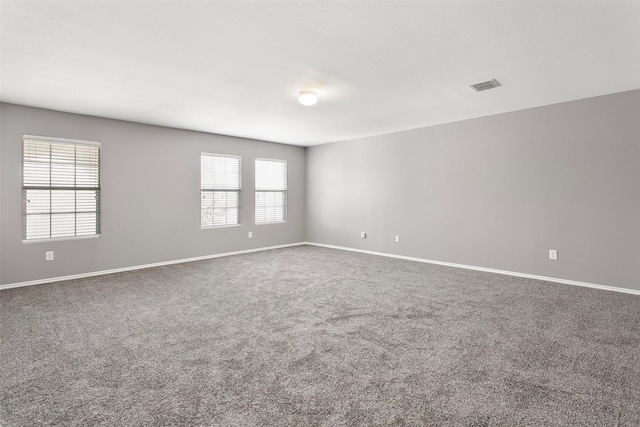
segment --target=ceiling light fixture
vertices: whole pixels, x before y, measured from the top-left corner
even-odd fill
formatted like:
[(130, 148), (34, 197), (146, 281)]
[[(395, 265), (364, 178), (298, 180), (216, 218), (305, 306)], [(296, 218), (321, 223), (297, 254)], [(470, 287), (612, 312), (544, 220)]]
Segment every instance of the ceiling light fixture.
[(318, 97), (317, 99), (317, 94), (313, 91), (304, 90), (299, 92), (298, 100), (300, 104), (307, 106), (311, 106), (317, 103)]

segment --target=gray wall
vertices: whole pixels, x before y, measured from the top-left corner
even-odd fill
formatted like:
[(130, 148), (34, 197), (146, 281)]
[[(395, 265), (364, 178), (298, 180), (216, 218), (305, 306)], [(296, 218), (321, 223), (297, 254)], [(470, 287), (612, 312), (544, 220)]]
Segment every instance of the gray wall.
[[(305, 241), (305, 166), (306, 150), (300, 147), (159, 127), (0, 103), (1, 124), (0, 207), (1, 268), (0, 285), (146, 264), (233, 251)], [(21, 134), (101, 141), (102, 238), (21, 244)], [(218, 229), (200, 229), (200, 152), (239, 155), (243, 156), (243, 226)], [(289, 200), (288, 220), (286, 224), (254, 225), (253, 162), (256, 157), (288, 160)], [(45, 263), (45, 253), (48, 249), (55, 251), (55, 261)], [(253, 231), (253, 239), (247, 239), (247, 231)]]
[[(640, 90), (364, 139), (304, 148), (77, 115), (0, 103), (0, 285), (303, 241), (308, 241), (640, 290)], [(21, 137), (23, 133), (102, 142), (102, 238), (21, 244)], [(241, 228), (199, 229), (199, 155), (201, 151), (244, 156), (244, 224)], [(257, 157), (285, 159), (289, 162), (289, 219), (286, 224), (253, 226), (253, 160)], [(548, 261), (548, 249), (559, 250), (559, 261)], [(56, 261), (44, 262), (44, 252), (55, 250)], [(368, 239), (359, 239), (360, 230), (368, 232)], [(247, 231), (253, 231), (254, 239), (247, 239)]]
[[(308, 148), (307, 155), (307, 241), (463, 264), (640, 290), (640, 90), (408, 131)], [(558, 261), (548, 260), (548, 249), (558, 249)], [(368, 233), (367, 239), (359, 239), (361, 230)], [(400, 236), (400, 243), (393, 241), (396, 234)]]
[(1, 130), (4, 126), (4, 122), (2, 113), (3, 111), (0, 103), (0, 284), (2, 284), (3, 270), (2, 266), (3, 262), (2, 249), (3, 236), (2, 229), (2, 213), (3, 197), (2, 184), (4, 181), (2, 163), (3, 165), (2, 145), (2, 141)]

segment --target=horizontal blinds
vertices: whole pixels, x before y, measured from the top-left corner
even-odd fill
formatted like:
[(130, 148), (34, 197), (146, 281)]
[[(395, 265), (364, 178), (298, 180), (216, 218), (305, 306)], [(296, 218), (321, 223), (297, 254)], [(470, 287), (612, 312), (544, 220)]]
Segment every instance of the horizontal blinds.
[(255, 162), (255, 167), (256, 191), (287, 191), (287, 162), (278, 160), (267, 160), (257, 159)]
[(255, 184), (256, 188), (255, 197), (255, 220), (257, 224), (284, 222), (287, 220), (287, 191), (288, 187), (287, 172), (287, 162), (278, 160), (267, 160), (257, 159), (255, 163)]
[(28, 240), (89, 235), (99, 234), (100, 159), (100, 147), (99, 143), (66, 141), (58, 139), (47, 140), (41, 137), (23, 137), (23, 237)]
[(212, 155), (203, 153), (201, 156), (201, 190), (240, 190), (241, 186), (241, 158), (239, 157)]
[(241, 224), (241, 183), (242, 172), (241, 157), (216, 155), (212, 154), (201, 153), (201, 227), (207, 227), (228, 226)]
[(270, 191), (268, 192), (256, 192), (255, 203), (255, 218), (256, 224), (285, 222), (287, 218), (287, 191)]
[(99, 169), (100, 146), (75, 143), (67, 143), (25, 138), (23, 141), (24, 147), (23, 167), (24, 177), (24, 187), (37, 187), (98, 188), (100, 177)]

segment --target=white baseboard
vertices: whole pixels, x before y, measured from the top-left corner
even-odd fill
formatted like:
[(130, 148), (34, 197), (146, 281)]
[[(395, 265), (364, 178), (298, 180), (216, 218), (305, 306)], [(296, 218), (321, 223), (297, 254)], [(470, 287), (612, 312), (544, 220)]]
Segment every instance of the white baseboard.
[(445, 266), (479, 271), (513, 276), (572, 285), (625, 293), (636, 295), (640, 295), (640, 290), (629, 289), (564, 279), (542, 276), (503, 270), (467, 265), (385, 253), (325, 244), (310, 242), (298, 242), (296, 243), (258, 248), (188, 258), (134, 266), (66, 276), (0, 285), (0, 290), (83, 278), (115, 273), (169, 265), (249, 253), (303, 245), (308, 245), (388, 257)]
[(305, 245), (305, 242), (298, 242), (296, 243), (257, 248), (238, 251), (215, 254), (188, 258), (134, 266), (72, 275), (22, 282), (0, 285), (0, 290), (56, 282), (90, 277), (102, 275), (129, 271), (188, 262), (210, 259), (229, 256), (249, 253), (294, 246)]
[(445, 266), (486, 272), (533, 279), (585, 287), (631, 294), (640, 295), (640, 290), (635, 290), (577, 281), (536, 275), (496, 269), (460, 264), (426, 259), (365, 250), (351, 248), (311, 242), (305, 242), (308, 245), (348, 251), (388, 257)]

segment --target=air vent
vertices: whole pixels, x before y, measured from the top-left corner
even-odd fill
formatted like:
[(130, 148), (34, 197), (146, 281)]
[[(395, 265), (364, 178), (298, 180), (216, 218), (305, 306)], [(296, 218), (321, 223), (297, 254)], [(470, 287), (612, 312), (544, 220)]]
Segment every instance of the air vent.
[(494, 79), (489, 81), (478, 83), (470, 86), (474, 89), (474, 90), (478, 92), (487, 90), (499, 87), (501, 84), (496, 80)]

